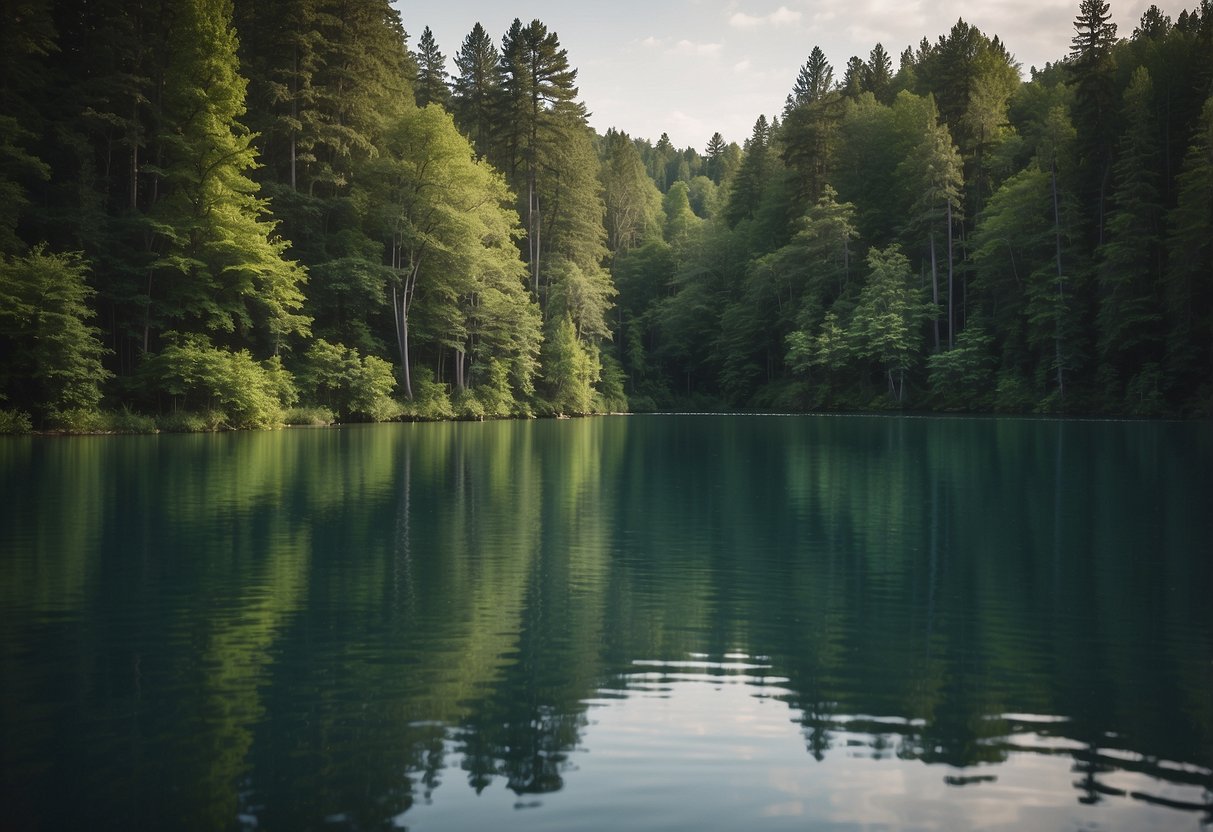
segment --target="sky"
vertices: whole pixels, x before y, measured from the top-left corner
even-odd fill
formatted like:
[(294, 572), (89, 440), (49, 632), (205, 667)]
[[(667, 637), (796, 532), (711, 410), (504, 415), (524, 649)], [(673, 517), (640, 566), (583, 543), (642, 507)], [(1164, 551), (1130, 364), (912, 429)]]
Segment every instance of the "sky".
[[(547, 0), (395, 0), (413, 47), (424, 28), (429, 26), (453, 73), (453, 57), (477, 20), (498, 44), (515, 16), (525, 23), (538, 18), (556, 33), (578, 73), (579, 96), (591, 112), (590, 124), (601, 133), (612, 127), (636, 137), (657, 140), (664, 131), (677, 147), (692, 146), (702, 151), (714, 131), (739, 144), (747, 138), (758, 115), (779, 115), (797, 74), (814, 45), (822, 47), (839, 81), (852, 54), (866, 59), (877, 41), (883, 44), (897, 70), (900, 53), (926, 36), (933, 42), (960, 18), (992, 37), (998, 34), (1025, 73), (1068, 54), (1079, 0), (729, 0), (617, 0), (589, 3)], [(1109, 0), (1119, 36), (1129, 37), (1151, 0)], [(1157, 5), (1173, 19), (1198, 1), (1158, 0)]]

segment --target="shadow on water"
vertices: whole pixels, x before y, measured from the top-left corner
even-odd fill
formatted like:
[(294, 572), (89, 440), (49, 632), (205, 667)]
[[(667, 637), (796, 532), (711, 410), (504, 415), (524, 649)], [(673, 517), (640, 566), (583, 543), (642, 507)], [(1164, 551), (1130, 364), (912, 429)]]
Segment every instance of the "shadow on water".
[(848, 828), (867, 823), (924, 828), (1009, 828), (1029, 822), (1167, 826), (1213, 822), (1213, 519), (1213, 437), (1207, 424), (884, 418), (680, 416), (527, 423), (404, 425), (257, 434), (0, 441), (0, 644), (3, 799), (17, 828), (415, 828), (620, 826), (663, 828), (742, 825), (756, 816), (793, 828)]

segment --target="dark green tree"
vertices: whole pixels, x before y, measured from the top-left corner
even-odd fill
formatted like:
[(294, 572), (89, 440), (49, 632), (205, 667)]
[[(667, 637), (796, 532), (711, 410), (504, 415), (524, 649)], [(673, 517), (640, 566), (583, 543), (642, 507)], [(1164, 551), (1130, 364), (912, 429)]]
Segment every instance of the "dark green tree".
[(418, 106), (425, 106), (429, 104), (436, 104), (445, 108), (450, 108), (451, 91), (448, 83), (449, 75), (446, 70), (446, 58), (439, 49), (431, 30), (427, 25), (418, 40), (418, 47), (414, 55), (417, 68), (417, 75), (414, 87), (415, 100)]
[(1157, 184), (1158, 144), (1151, 79), (1147, 68), (1138, 67), (1124, 96), (1123, 112), (1126, 124), (1112, 173), (1114, 182), (1105, 243), (1098, 251), (1098, 343), (1101, 359), (1124, 380), (1141, 368), (1142, 363), (1159, 361), (1162, 338), (1161, 315), (1161, 198)]
[(1081, 196), (1085, 205), (1092, 206), (1089, 222), (1092, 228), (1092, 242), (1102, 244), (1104, 236), (1106, 202), (1110, 180), (1115, 129), (1116, 91), (1114, 51), (1117, 27), (1112, 21), (1108, 3), (1103, 0), (1081, 0), (1068, 63), (1069, 80), (1075, 91), (1072, 119), (1076, 130)]
[(496, 122), (500, 100), (502, 80), (499, 51), (480, 23), (476, 23), (464, 41), (454, 60), (459, 73), (453, 80), (454, 92), (451, 103), (457, 126), (472, 142), (479, 156), (485, 157), (491, 148), (493, 135), (498, 126)]
[(1187, 156), (1177, 180), (1178, 192), (1176, 205), (1167, 215), (1167, 267), (1165, 285), (1168, 330), (1167, 351), (1170, 381), (1180, 399), (1189, 401), (1206, 394), (1213, 382), (1213, 96), (1206, 103), (1193, 133)]

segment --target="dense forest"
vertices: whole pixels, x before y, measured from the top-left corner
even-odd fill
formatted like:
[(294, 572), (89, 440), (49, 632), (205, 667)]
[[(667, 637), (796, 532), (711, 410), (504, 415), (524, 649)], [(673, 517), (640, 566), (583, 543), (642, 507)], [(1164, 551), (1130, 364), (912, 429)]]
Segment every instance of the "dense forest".
[(7, 2), (0, 42), (0, 430), (200, 430), (353, 420), (567, 414), (672, 408), (885, 409), (1200, 416), (1213, 412), (1213, 1), (1171, 19), (1152, 6), (1125, 38), (1100, 0), (1080, 0), (1069, 55), (1025, 75), (1007, 45), (964, 22), (901, 53), (898, 69), (882, 43), (837, 73), (820, 47), (811, 48), (780, 113), (759, 116), (742, 148), (713, 134), (702, 151), (590, 128), (569, 55), (545, 23), (515, 21), (499, 40), (476, 24), (449, 60), (426, 27), (413, 43), (389, 0), (101, 0)]

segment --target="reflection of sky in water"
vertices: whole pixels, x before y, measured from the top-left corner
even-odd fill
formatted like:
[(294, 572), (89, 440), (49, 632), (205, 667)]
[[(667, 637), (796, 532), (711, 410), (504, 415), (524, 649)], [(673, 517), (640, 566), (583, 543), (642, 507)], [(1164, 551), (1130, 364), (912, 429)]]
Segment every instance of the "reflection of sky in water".
[[(1065, 725), (1066, 718), (1028, 714), (1001, 714), (989, 718), (1007, 722), (1012, 734), (988, 740), (1008, 753), (1004, 762), (960, 768), (898, 757), (899, 733), (921, 727), (921, 720), (836, 715), (829, 718), (829, 747), (820, 763), (807, 752), (800, 713), (783, 701), (792, 694), (764, 661), (730, 653), (722, 662), (698, 656), (676, 661), (635, 661), (635, 670), (588, 701), (588, 720), (579, 747), (569, 756), (562, 789), (554, 794), (517, 796), (499, 779), (479, 795), (462, 786), (455, 744), (449, 744), (445, 779), (452, 782), (396, 819), (409, 829), (707, 829), (1090, 830), (1188, 830), (1200, 827), (1200, 813), (1156, 805), (1158, 800), (1207, 806), (1211, 797), (1204, 787), (1166, 781), (1139, 770), (1146, 762), (1156, 771), (1186, 774), (1188, 780), (1209, 782), (1210, 773), (1191, 766), (1152, 760), (1115, 748), (1098, 749), (1100, 800), (1093, 805), (1082, 804), (1085, 746), (1069, 738), (1041, 732)], [(889, 734), (877, 734), (851, 729), (849, 725), (888, 727)]]

